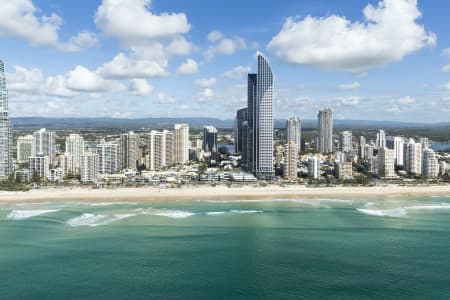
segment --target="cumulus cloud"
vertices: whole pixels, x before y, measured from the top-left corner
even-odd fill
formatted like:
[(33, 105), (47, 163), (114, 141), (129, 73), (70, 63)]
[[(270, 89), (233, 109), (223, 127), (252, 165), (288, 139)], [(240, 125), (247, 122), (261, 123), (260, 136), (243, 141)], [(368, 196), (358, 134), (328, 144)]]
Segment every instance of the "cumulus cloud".
[(150, 94), (153, 92), (154, 88), (153, 86), (149, 84), (147, 80), (143, 79), (134, 79), (131, 81), (130, 90), (130, 94), (134, 96), (145, 96)]
[(207, 60), (211, 60), (214, 56), (219, 55), (229, 55), (233, 54), (239, 50), (246, 49), (248, 48), (247, 42), (243, 38), (239, 37), (231, 38), (226, 38), (221, 35), (214, 39), (215, 44), (209, 47), (205, 52), (205, 56)]
[(172, 104), (177, 102), (176, 98), (173, 97), (165, 93), (161, 92), (157, 95), (159, 105), (160, 104)]
[(210, 42), (214, 42), (219, 40), (223, 38), (223, 34), (219, 31), (216, 30), (212, 31), (207, 35), (207, 37)]
[(47, 78), (45, 85), (45, 91), (47, 95), (61, 97), (71, 97), (77, 95), (78, 93), (71, 90), (67, 87), (66, 78), (62, 75), (59, 75), (55, 76), (51, 76)]
[(349, 97), (344, 97), (337, 99), (339, 100), (341, 104), (346, 105), (356, 105), (360, 103), (360, 97), (356, 96), (347, 96)]
[(132, 58), (123, 53), (118, 53), (111, 61), (107, 62), (101, 66), (98, 70), (99, 74), (106, 78), (120, 79), (135, 78), (158, 77), (162, 77), (168, 75), (168, 74), (164, 67), (159, 64), (158, 62), (150, 60), (143, 60)]
[(416, 102), (417, 101), (413, 98), (409, 96), (405, 96), (407, 97), (404, 97), (397, 99), (397, 103), (405, 105), (412, 104)]
[(188, 58), (184, 63), (179, 66), (176, 72), (176, 74), (181, 75), (188, 75), (197, 73), (199, 69), (198, 63), (194, 60), (190, 58)]
[(340, 89), (347, 90), (352, 90), (360, 88), (360, 83), (355, 81), (355, 82), (347, 84), (340, 84), (339, 87)]
[(212, 77), (208, 78), (204, 78), (195, 80), (195, 85), (201, 88), (206, 88), (211, 87), (215, 85), (217, 81), (216, 78)]
[(112, 81), (103, 79), (100, 75), (96, 72), (91, 71), (84, 66), (78, 65), (71, 71), (67, 75), (66, 83), (68, 88), (75, 91), (84, 92), (114, 92), (120, 91), (124, 89), (123, 85), (117, 82)]
[(8, 89), (12, 91), (25, 92), (35, 93), (40, 91), (44, 80), (44, 76), (42, 72), (38, 69), (29, 69), (19, 66), (14, 67), (15, 73), (6, 74), (7, 82)]
[(308, 16), (300, 20), (288, 17), (281, 30), (268, 44), (268, 48), (287, 63), (298, 65), (307, 65), (328, 70), (336, 70), (356, 72), (361, 72), (372, 68), (386, 65), (401, 60), (406, 56), (426, 46), (436, 45), (436, 35), (432, 32), (426, 32), (423, 25), (416, 22), (421, 16), (416, 0), (386, 0), (378, 2), (378, 6), (367, 5), (363, 11), (365, 22), (352, 22), (344, 17), (335, 15), (318, 18)]
[(68, 42), (61, 42), (59, 36), (59, 31), (63, 21), (61, 17), (54, 13), (47, 15), (42, 14), (40, 9), (35, 6), (31, 0), (16, 0), (12, 1), (2, 1), (0, 13), (0, 35), (20, 38), (26, 41), (31, 45), (36, 46), (50, 46), (63, 51), (79, 51), (83, 49), (91, 47), (96, 44), (96, 39), (95, 34), (86, 31), (80, 32), (77, 36), (70, 38)]
[(240, 79), (242, 78), (251, 71), (251, 67), (249, 66), (236, 66), (236, 67), (232, 69), (225, 72), (224, 75), (226, 77), (232, 79)]
[(450, 90), (450, 82), (448, 83), (444, 86), (446, 88), (444, 89)]
[(202, 88), (204, 89), (200, 89), (198, 93), (199, 101), (200, 102), (204, 102), (213, 97), (214, 97), (214, 93), (213, 89), (209, 88)]
[(442, 71), (445, 72), (450, 72), (450, 63), (449, 65), (445, 65), (447, 66), (442, 67)]

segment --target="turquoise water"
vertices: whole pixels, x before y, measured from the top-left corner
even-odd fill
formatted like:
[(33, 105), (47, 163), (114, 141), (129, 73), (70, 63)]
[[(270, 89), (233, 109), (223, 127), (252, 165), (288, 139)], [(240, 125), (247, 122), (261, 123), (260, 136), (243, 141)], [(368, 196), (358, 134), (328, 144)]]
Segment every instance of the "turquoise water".
[(207, 201), (110, 204), (57, 203), (0, 205), (0, 299), (356, 299), (450, 299), (450, 197), (425, 197), (423, 198), (367, 200), (361, 199), (283, 200), (267, 202), (221, 202)]

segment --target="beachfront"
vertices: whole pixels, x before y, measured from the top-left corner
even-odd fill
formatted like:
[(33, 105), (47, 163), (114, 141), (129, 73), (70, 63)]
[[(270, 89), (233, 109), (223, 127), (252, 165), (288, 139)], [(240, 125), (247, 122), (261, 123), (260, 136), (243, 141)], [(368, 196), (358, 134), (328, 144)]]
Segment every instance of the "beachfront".
[(259, 186), (238, 186), (234, 187), (220, 186), (194, 186), (162, 189), (155, 187), (100, 189), (84, 188), (80, 187), (74, 188), (61, 187), (40, 189), (23, 192), (0, 192), (0, 203), (29, 202), (46, 202), (85, 201), (90, 202), (103, 201), (116, 202), (137, 201), (141, 202), (152, 201), (202, 200), (250, 200), (308, 198), (338, 197), (355, 198), (362, 197), (366, 198), (375, 197), (398, 197), (434, 195), (450, 195), (450, 185), (428, 185), (406, 186), (392, 185), (368, 187), (346, 187), (342, 186), (332, 187), (280, 186), (270, 185), (265, 187)]

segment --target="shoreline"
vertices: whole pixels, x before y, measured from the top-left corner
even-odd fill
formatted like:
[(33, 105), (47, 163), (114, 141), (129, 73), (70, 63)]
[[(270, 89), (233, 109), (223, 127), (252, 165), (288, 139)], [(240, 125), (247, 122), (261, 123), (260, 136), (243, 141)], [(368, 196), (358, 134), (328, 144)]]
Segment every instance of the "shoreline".
[(191, 186), (178, 188), (138, 187), (106, 189), (97, 189), (77, 187), (73, 188), (67, 187), (47, 188), (22, 192), (0, 191), (0, 204), (7, 204), (23, 202), (69, 202), (73, 201), (86, 202), (140, 202), (163, 201), (228, 200), (264, 200), (306, 198), (311, 199), (344, 197), (353, 198), (363, 197), (372, 198), (385, 198), (444, 195), (450, 196), (450, 185), (408, 186), (393, 185), (368, 187), (321, 187), (289, 186), (283, 187), (270, 185), (265, 187), (244, 186), (234, 187), (218, 186), (214, 187), (208, 186)]

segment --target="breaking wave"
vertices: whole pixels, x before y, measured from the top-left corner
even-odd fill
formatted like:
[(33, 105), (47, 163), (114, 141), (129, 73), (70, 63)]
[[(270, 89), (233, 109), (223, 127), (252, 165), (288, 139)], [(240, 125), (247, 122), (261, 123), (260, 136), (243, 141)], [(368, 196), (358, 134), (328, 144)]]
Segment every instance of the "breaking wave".
[(51, 210), (12, 210), (8, 215), (6, 218), (10, 220), (22, 220), (37, 216), (51, 213), (56, 212), (61, 210), (57, 209), (53, 209)]

